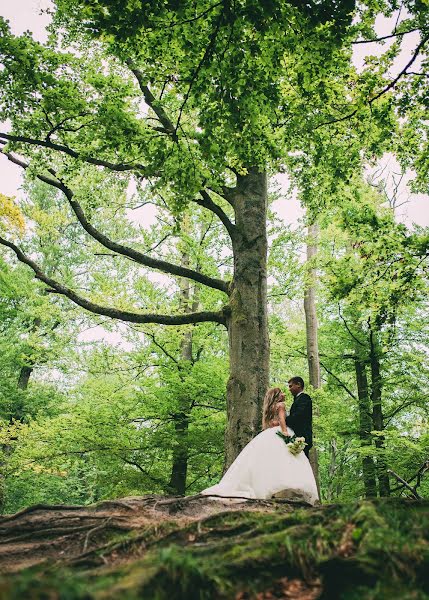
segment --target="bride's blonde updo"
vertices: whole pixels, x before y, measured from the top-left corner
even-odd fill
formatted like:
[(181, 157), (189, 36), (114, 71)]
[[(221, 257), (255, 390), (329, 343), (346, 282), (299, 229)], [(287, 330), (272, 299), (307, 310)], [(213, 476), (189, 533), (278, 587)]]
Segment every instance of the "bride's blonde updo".
[(271, 422), (278, 419), (277, 412), (277, 403), (281, 401), (280, 397), (282, 393), (281, 389), (277, 387), (268, 390), (265, 395), (263, 402), (263, 410), (262, 425), (262, 429), (267, 429), (270, 425)]

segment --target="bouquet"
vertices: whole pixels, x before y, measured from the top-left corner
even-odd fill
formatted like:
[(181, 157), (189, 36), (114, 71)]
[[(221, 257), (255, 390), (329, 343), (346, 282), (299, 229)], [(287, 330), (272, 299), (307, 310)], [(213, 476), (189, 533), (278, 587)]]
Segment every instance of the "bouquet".
[(287, 446), (289, 451), (294, 455), (298, 455), (304, 449), (307, 444), (304, 437), (297, 437), (296, 435), (290, 436), (285, 434), (280, 431), (276, 432), (276, 434), (283, 439)]

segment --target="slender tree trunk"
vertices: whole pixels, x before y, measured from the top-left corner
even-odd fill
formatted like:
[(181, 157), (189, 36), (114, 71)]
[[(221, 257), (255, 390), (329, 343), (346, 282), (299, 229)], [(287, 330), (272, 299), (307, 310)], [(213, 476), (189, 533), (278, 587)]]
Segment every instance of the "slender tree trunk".
[[(356, 357), (354, 361), (358, 394), (359, 426), (359, 434), (362, 448), (368, 448), (372, 446), (371, 431), (372, 427), (371, 416), (371, 405), (370, 401), (365, 361), (361, 354), (361, 349), (356, 347), (355, 353)], [(363, 478), (366, 498), (377, 497), (377, 486), (374, 460), (372, 456), (363, 456), (362, 460)]]
[(33, 370), (34, 367), (29, 365), (25, 365), (21, 368), (18, 380), (18, 388), (22, 390), (26, 390), (28, 386), (31, 374), (32, 374)]
[[(24, 391), (28, 389), (29, 381), (34, 369), (34, 365), (30, 360), (29, 363), (21, 367), (18, 379), (17, 385), (18, 389)], [(11, 417), (11, 421), (14, 420), (21, 420), (24, 416), (24, 407), (21, 399), (14, 407), (14, 413)], [(37, 317), (34, 321), (31, 331), (32, 333), (36, 331), (40, 328), (41, 324), (41, 318)]]
[(189, 442), (188, 438), (189, 428), (189, 402), (187, 398), (180, 398), (179, 401), (180, 404), (179, 409), (174, 415), (175, 445), (173, 449), (173, 454), (171, 474), (169, 484), (169, 488), (174, 495), (184, 495), (186, 490), (186, 485), (189, 451)]
[[(172, 465), (169, 488), (173, 494), (185, 496), (189, 453), (189, 438), (188, 440), (191, 404), (191, 399), (185, 395), (178, 398), (178, 410), (173, 414), (173, 418), (175, 435), (175, 444), (173, 448)], [(193, 357), (192, 350), (193, 346), (192, 339), (192, 330), (186, 329), (183, 333), (183, 337), (181, 343), (179, 369), (184, 362), (191, 362)], [(180, 302), (180, 308), (183, 313), (190, 312), (195, 309), (191, 305), (191, 289), (189, 280), (181, 279)], [(181, 266), (189, 267), (189, 257), (186, 253), (182, 253)]]
[(307, 254), (307, 284), (305, 288), (304, 299), (304, 306), (306, 321), (307, 354), (310, 384), (316, 389), (320, 388), (321, 381), (318, 340), (318, 324), (316, 308), (316, 291), (317, 273), (313, 263), (317, 252), (318, 225), (314, 223), (308, 227)]
[[(379, 432), (384, 431), (384, 419), (382, 407), (382, 381), (380, 369), (379, 347), (377, 338), (375, 333), (371, 328), (370, 333), (370, 359), (372, 386), (371, 394), (373, 427), (374, 431)], [(379, 491), (381, 496), (390, 496), (390, 485), (388, 473), (388, 467), (385, 456), (385, 437), (378, 434), (375, 438), (375, 445), (378, 451), (377, 456), (377, 473), (379, 484)]]
[[(318, 339), (318, 324), (316, 306), (316, 293), (317, 273), (314, 264), (314, 258), (317, 253), (317, 238), (319, 229), (317, 223), (312, 223), (308, 228), (307, 251), (307, 280), (304, 293), (304, 307), (306, 323), (306, 339), (309, 379), (311, 385), (315, 390), (321, 387), (321, 381)], [(320, 489), (318, 459), (316, 443), (316, 438), (314, 437), (314, 445), (310, 450), (309, 457), (310, 461), (316, 481), (318, 492), (320, 498)]]
[[(189, 429), (191, 402), (187, 396), (180, 396), (178, 400), (179, 405), (177, 410), (173, 416), (175, 435), (175, 444), (173, 448), (172, 466), (169, 487), (173, 494), (185, 496), (188, 465), (189, 451)], [(184, 334), (181, 345), (181, 357), (182, 361), (192, 361), (192, 332), (187, 330)]]
[(267, 236), (266, 229), (267, 207), (267, 177), (265, 172), (261, 172), (256, 169), (249, 169), (248, 174), (237, 177), (237, 186), (235, 190), (234, 203), (237, 231), (233, 241), (234, 261), (234, 276), (231, 286), (230, 309), (227, 319), (230, 353), (230, 375), (227, 387), (227, 412), (228, 422), (225, 440), (226, 451), (225, 458), (225, 468), (230, 465), (242, 449), (261, 430), (262, 404), (269, 382), (269, 345), (267, 311)]
[[(17, 384), (18, 389), (24, 392), (28, 388), (30, 377), (33, 372), (34, 366), (29, 364), (22, 366), (19, 373)], [(18, 394), (13, 407), (13, 412), (10, 416), (10, 422), (23, 420), (25, 410), (23, 397)]]
[[(7, 444), (2, 444), (0, 447), (1, 456), (0, 454), (0, 514), (2, 514), (5, 501), (5, 477), (3, 472), (2, 472), (12, 452), (12, 447)], [(24, 391), (28, 388), (29, 381), (34, 367), (30, 364), (21, 366), (18, 378), (17, 385), (18, 389)], [(24, 413), (24, 406), (22, 400), (19, 399), (15, 401), (13, 411), (10, 415), (10, 423), (23, 419)], [(34, 331), (41, 325), (41, 318), (36, 318), (33, 325), (32, 331)]]

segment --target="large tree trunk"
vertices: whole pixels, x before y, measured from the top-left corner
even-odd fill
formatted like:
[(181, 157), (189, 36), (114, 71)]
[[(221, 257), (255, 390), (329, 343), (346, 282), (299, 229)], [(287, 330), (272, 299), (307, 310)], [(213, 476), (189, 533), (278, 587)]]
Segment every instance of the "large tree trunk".
[[(361, 447), (365, 449), (371, 447), (372, 443), (371, 434), (372, 427), (371, 418), (371, 405), (369, 395), (367, 375), (364, 358), (361, 355), (361, 349), (356, 346), (355, 355), (355, 369), (358, 394), (359, 426), (359, 434), (361, 443)], [(362, 460), (363, 478), (366, 498), (377, 497), (377, 485), (374, 460), (372, 456), (363, 456)]]
[[(371, 394), (372, 406), (372, 418), (374, 431), (381, 433), (384, 429), (384, 419), (382, 407), (382, 381), (380, 367), (379, 347), (376, 333), (370, 329), (370, 359), (372, 386)], [(377, 456), (377, 473), (379, 484), (379, 491), (381, 496), (390, 496), (390, 485), (388, 472), (388, 468), (385, 456), (385, 440), (383, 435), (377, 435), (375, 438), (375, 445), (378, 451)]]
[(269, 345), (267, 311), (267, 236), (266, 229), (267, 207), (267, 174), (256, 169), (250, 169), (247, 175), (237, 177), (237, 185), (234, 196), (234, 203), (237, 231), (233, 241), (234, 259), (234, 277), (231, 285), (230, 312), (227, 317), (230, 353), (230, 375), (227, 387), (227, 412), (228, 422), (225, 441), (226, 451), (224, 466), (228, 467), (242, 449), (261, 430), (262, 404), (269, 382)]
[[(316, 306), (316, 291), (317, 273), (314, 264), (314, 258), (317, 253), (317, 247), (318, 225), (314, 223), (308, 226), (307, 255), (307, 280), (304, 293), (304, 307), (306, 323), (306, 339), (309, 379), (311, 386), (315, 389), (321, 388), (321, 380), (318, 340), (318, 324)], [(310, 451), (309, 456), (310, 461), (316, 481), (317, 486), (320, 498), (320, 490), (318, 460), (316, 444), (316, 439), (314, 436), (314, 444)]]

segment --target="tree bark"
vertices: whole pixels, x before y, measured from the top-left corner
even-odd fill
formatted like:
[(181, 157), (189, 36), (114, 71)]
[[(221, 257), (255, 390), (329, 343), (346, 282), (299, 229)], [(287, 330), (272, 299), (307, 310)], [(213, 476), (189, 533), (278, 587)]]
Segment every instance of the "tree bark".
[[(316, 306), (316, 291), (317, 273), (314, 264), (314, 258), (317, 253), (317, 238), (319, 230), (317, 223), (313, 223), (308, 226), (307, 253), (307, 280), (304, 293), (304, 306), (306, 325), (306, 337), (307, 355), (310, 385), (315, 389), (321, 388), (321, 379), (318, 340), (318, 324)], [(310, 449), (309, 458), (315, 478), (318, 491), (320, 498), (320, 487), (316, 439), (314, 436), (314, 446)]]
[[(367, 448), (372, 446), (371, 431), (371, 405), (369, 395), (367, 374), (366, 372), (365, 361), (361, 354), (361, 349), (356, 347), (355, 353), (356, 357), (354, 361), (358, 394), (359, 426), (359, 434), (362, 448)], [(365, 498), (377, 497), (377, 484), (374, 460), (372, 456), (364, 456), (362, 459), (362, 465), (365, 494)]]
[[(188, 438), (191, 406), (191, 400), (189, 397), (180, 395), (178, 399), (178, 411), (173, 414), (173, 418), (175, 435), (175, 443), (173, 448), (172, 465), (169, 488), (174, 495), (185, 495), (189, 452), (189, 440)], [(192, 311), (191, 302), (191, 293), (190, 282), (186, 279), (182, 279), (180, 285), (180, 300), (179, 305), (182, 313), (186, 314)], [(192, 330), (185, 330), (181, 342), (180, 353), (181, 363), (186, 362), (191, 362), (193, 357), (192, 348)], [(189, 255), (184, 252), (181, 258), (181, 266), (189, 267)], [(188, 226), (184, 223), (185, 231)], [(180, 362), (178, 367), (181, 368)]]
[(267, 233), (266, 229), (267, 207), (267, 174), (253, 167), (246, 175), (237, 177), (237, 184), (234, 194), (234, 205), (237, 230), (233, 240), (234, 264), (234, 276), (231, 285), (230, 308), (227, 316), (230, 356), (230, 375), (227, 387), (227, 412), (228, 422), (225, 440), (225, 468), (229, 466), (243, 448), (261, 429), (263, 399), (269, 384), (269, 344), (267, 310)]
[[(384, 418), (382, 406), (382, 380), (380, 368), (380, 361), (378, 340), (375, 333), (371, 328), (370, 333), (370, 359), (372, 387), (371, 392), (373, 430), (381, 433), (384, 429)], [(390, 496), (390, 485), (388, 471), (388, 467), (385, 456), (385, 437), (378, 434), (375, 438), (375, 445), (377, 449), (377, 472), (380, 496)]]
[[(0, 514), (4, 513), (3, 512), (6, 496), (5, 489), (5, 474), (2, 472), (12, 452), (12, 447), (7, 444), (0, 444), (0, 451), (2, 455), (0, 457)], [(34, 368), (32, 364), (22, 365), (19, 374), (17, 384), (18, 389), (24, 391), (28, 388), (29, 381)], [(10, 423), (23, 420), (24, 415), (24, 405), (21, 397), (18, 395), (11, 413), (9, 417)], [(41, 324), (41, 319), (36, 317), (31, 331), (35, 331)]]
[(189, 449), (188, 435), (189, 429), (189, 406), (186, 406), (182, 412), (178, 412), (174, 414), (175, 445), (173, 449), (173, 456), (171, 474), (168, 488), (173, 495), (185, 495), (186, 489)]
[[(169, 484), (169, 488), (174, 495), (185, 495), (189, 453), (189, 438), (188, 440), (191, 403), (189, 397), (180, 395), (178, 399), (178, 410), (173, 414), (173, 418), (175, 437), (173, 450), (171, 474)], [(186, 331), (182, 340), (181, 347), (181, 357), (182, 361), (192, 361), (192, 331)], [(188, 288), (190, 283), (187, 283)]]
[(18, 380), (18, 388), (22, 390), (26, 390), (28, 386), (30, 377), (33, 371), (33, 366), (27, 365), (25, 365), (21, 368)]
[(306, 322), (307, 357), (308, 361), (309, 377), (310, 383), (314, 389), (318, 389), (321, 385), (321, 380), (318, 341), (318, 324), (316, 308), (316, 288), (317, 274), (313, 262), (317, 252), (317, 238), (319, 229), (317, 224), (313, 223), (308, 228), (307, 253), (307, 285), (305, 286), (304, 301), (304, 306)]

